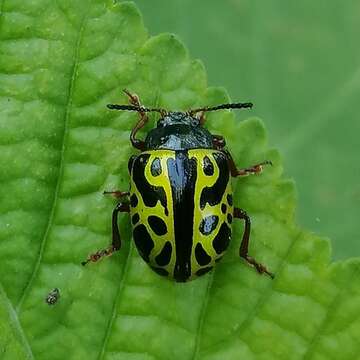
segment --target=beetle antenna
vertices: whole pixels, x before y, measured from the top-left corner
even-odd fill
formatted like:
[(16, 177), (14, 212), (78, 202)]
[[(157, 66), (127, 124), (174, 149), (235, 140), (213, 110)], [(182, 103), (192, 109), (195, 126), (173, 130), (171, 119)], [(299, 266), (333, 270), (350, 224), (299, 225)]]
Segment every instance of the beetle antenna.
[(223, 104), (213, 107), (206, 107), (189, 110), (189, 114), (192, 115), (198, 112), (204, 112), (220, 110), (225, 109), (236, 109), (247, 108), (251, 108), (253, 107), (253, 103), (249, 102), (245, 103), (233, 103)]
[(111, 104), (107, 104), (107, 108), (108, 108), (112, 110), (123, 110), (128, 111), (147, 112), (157, 112), (161, 114), (162, 115), (166, 114), (168, 112), (164, 109), (160, 108), (148, 108), (141, 106), (131, 105)]

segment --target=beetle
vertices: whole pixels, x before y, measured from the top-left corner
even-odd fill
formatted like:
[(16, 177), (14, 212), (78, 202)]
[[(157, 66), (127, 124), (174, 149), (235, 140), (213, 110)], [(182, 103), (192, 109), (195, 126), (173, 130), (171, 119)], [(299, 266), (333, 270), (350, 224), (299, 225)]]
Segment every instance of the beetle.
[[(238, 255), (261, 274), (265, 273), (273, 279), (274, 275), (265, 266), (249, 256), (248, 251), (251, 224), (250, 218), (244, 210), (233, 206), (231, 178), (261, 173), (264, 165), (273, 165), (268, 160), (247, 168), (238, 169), (221, 135), (213, 135), (203, 126), (205, 121), (205, 112), (227, 109), (251, 108), (253, 104), (249, 102), (224, 104), (213, 107), (203, 107), (182, 112), (169, 111), (161, 108), (149, 108), (142, 106), (138, 96), (125, 89), (130, 105), (108, 104), (110, 110), (133, 111), (139, 113), (139, 119), (130, 134), (130, 140), (133, 147), (140, 150), (140, 154), (132, 156), (129, 161), (130, 191), (105, 191), (104, 194), (111, 194), (120, 200), (112, 212), (112, 243), (108, 248), (100, 250), (90, 255), (82, 264), (85, 265), (89, 262), (96, 262), (103, 257), (111, 255), (121, 247), (121, 240), (117, 222), (119, 212), (128, 212), (131, 218), (133, 238), (138, 252), (145, 262), (157, 273), (179, 282), (183, 282), (194, 279), (209, 272), (223, 256), (231, 239), (231, 225), (234, 218), (245, 220), (245, 227)], [(145, 140), (138, 139), (137, 133), (149, 120), (147, 112), (160, 112), (160, 118), (157, 122), (157, 126), (148, 132)]]

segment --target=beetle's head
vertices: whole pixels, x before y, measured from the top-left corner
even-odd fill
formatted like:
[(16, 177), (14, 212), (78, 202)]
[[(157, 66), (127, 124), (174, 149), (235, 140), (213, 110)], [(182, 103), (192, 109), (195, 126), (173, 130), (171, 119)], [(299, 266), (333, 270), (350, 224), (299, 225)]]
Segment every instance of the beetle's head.
[(189, 126), (196, 127), (200, 125), (200, 121), (198, 118), (194, 117), (187, 112), (167, 112), (164, 116), (157, 121), (157, 126), (158, 128), (175, 125), (185, 125)]

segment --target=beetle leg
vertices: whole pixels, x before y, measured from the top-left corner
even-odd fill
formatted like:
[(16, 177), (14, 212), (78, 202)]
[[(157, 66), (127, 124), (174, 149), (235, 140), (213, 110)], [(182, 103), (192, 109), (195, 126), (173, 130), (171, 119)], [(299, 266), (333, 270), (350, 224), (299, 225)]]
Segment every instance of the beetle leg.
[(97, 262), (102, 258), (106, 256), (111, 256), (114, 252), (119, 250), (121, 247), (121, 239), (119, 229), (118, 230), (117, 217), (119, 212), (129, 212), (129, 206), (127, 203), (123, 203), (119, 202), (116, 206), (113, 211), (112, 216), (112, 243), (108, 248), (99, 250), (96, 252), (88, 256), (87, 260), (82, 262), (82, 265), (86, 265), (89, 262)]
[(125, 196), (129, 196), (129, 191), (124, 191), (117, 190), (113, 191), (103, 191), (103, 195), (111, 195), (118, 199), (119, 199)]
[(226, 143), (224, 137), (220, 135), (212, 135), (214, 149), (219, 150), (223, 150), (223, 149), (226, 145)]
[(239, 169), (237, 169), (236, 165), (229, 151), (227, 150), (223, 150), (227, 157), (229, 166), (230, 168), (231, 175), (234, 177), (241, 176), (247, 176), (251, 174), (257, 174), (262, 172), (264, 164), (265, 165), (273, 165), (271, 161), (270, 160), (266, 160), (262, 162), (247, 168)]
[(266, 266), (262, 264), (257, 262), (255, 259), (248, 255), (248, 251), (250, 232), (251, 225), (250, 218), (245, 211), (239, 208), (234, 208), (233, 218), (244, 219), (245, 223), (245, 227), (244, 232), (239, 251), (239, 255), (250, 265), (254, 267), (260, 274), (266, 273), (268, 275), (273, 279), (274, 278), (274, 274), (267, 270)]
[[(130, 140), (133, 146), (134, 147), (142, 151), (146, 150), (145, 149), (145, 142), (136, 138), (136, 134), (141, 128), (145, 126), (149, 119), (145, 112), (141, 111), (138, 112), (139, 116), (139, 119), (135, 126), (132, 130), (130, 136)], [(141, 108), (141, 105), (139, 97), (135, 94), (131, 94), (126, 88), (122, 91), (128, 96), (130, 104), (134, 105), (140, 108)]]

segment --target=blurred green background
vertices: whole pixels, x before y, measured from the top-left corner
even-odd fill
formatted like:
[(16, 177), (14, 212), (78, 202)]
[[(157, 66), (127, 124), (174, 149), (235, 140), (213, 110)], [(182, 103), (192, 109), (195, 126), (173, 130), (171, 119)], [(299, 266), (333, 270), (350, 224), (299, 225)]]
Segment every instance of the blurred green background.
[[(360, 145), (360, 125), (358, 101), (360, 97), (360, 25), (360, 1), (337, 2), (304, 0), (300, 2), (271, 2), (256, 0), (191, 1), (187, 0), (135, 0), (143, 13), (145, 24), (152, 35), (162, 32), (175, 32), (185, 43), (193, 57), (201, 59), (207, 67), (209, 86), (225, 86), (233, 100), (254, 102), (255, 106), (251, 114), (262, 117), (268, 130), (270, 144), (279, 149), (284, 157), (285, 176), (296, 179), (298, 191), (298, 222), (310, 230), (331, 238), (333, 246), (333, 257), (337, 259), (360, 255), (359, 223), (360, 205), (360, 162), (358, 158)], [(245, 118), (249, 113), (236, 113), (239, 119)]]

